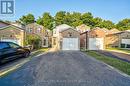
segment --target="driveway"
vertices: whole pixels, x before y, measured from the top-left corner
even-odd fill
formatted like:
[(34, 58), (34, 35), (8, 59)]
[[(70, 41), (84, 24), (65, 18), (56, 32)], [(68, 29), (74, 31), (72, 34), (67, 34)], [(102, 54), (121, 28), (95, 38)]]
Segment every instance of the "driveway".
[(128, 77), (124, 76), (113, 69), (109, 67), (103, 63), (98, 61), (83, 53), (78, 51), (61, 51), (59, 52), (50, 52), (41, 56), (34, 58), (23, 66), (12, 73), (4, 77), (0, 78), (0, 86), (130, 86), (130, 77)]
[(118, 52), (110, 51), (96, 51), (104, 55), (115, 58), (125, 61), (130, 63), (130, 54), (126, 54)]

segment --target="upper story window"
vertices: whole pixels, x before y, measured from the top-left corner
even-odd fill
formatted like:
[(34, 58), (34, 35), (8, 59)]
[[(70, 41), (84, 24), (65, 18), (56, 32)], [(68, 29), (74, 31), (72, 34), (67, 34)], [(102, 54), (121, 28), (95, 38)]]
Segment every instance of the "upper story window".
[(28, 32), (31, 33), (32, 33), (33, 29), (32, 28), (28, 28)]
[(37, 28), (37, 33), (41, 33), (41, 28)]

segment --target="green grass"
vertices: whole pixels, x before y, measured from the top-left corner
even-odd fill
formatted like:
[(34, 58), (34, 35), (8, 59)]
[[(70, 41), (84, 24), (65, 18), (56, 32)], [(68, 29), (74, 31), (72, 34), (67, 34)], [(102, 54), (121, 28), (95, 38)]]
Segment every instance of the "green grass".
[(130, 50), (126, 49), (116, 48), (108, 48), (108, 50), (114, 50), (121, 51), (126, 53), (130, 53)]
[(112, 66), (117, 69), (129, 75), (130, 75), (130, 63), (117, 59), (116, 58), (108, 57), (104, 55), (97, 53), (99, 52), (91, 51), (87, 51), (86, 53), (91, 56), (97, 59), (98, 60), (102, 61), (107, 64)]

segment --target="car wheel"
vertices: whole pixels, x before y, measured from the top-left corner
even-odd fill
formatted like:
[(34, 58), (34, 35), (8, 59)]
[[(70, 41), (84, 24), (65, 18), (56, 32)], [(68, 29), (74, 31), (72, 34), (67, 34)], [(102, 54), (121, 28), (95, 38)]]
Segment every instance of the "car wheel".
[(28, 52), (24, 53), (24, 57), (27, 58), (30, 54), (31, 53)]

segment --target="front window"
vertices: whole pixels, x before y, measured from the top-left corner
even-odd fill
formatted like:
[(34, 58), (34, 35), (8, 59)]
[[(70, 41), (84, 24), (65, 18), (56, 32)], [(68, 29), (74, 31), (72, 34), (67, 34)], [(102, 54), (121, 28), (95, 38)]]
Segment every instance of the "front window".
[(41, 28), (38, 28), (37, 31), (37, 33), (40, 33), (41, 32)]
[(30, 33), (32, 33), (33, 29), (31, 28), (29, 28), (28, 31)]

